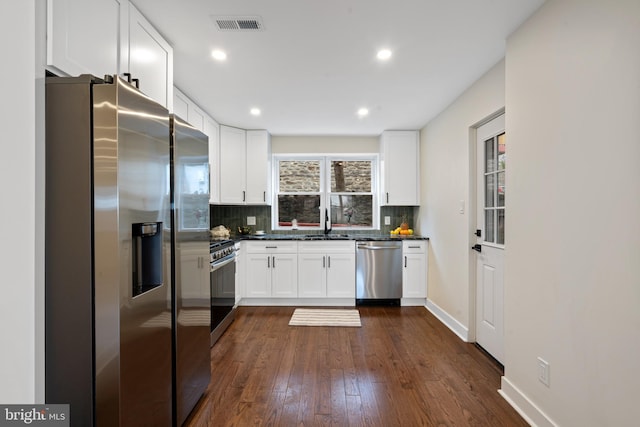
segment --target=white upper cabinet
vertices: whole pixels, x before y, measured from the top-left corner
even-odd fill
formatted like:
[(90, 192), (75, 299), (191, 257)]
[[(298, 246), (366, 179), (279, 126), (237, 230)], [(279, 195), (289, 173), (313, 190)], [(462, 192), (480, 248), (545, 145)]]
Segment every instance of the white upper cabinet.
[[(129, 3), (128, 20), (126, 15), (122, 18), (123, 26), (121, 52), (122, 58), (121, 73), (128, 72), (134, 78), (139, 80), (139, 87), (142, 92), (158, 102), (169, 110), (173, 111), (173, 49), (161, 35), (133, 5)], [(188, 120), (187, 116), (182, 119)]]
[(173, 97), (174, 95), (173, 104), (173, 112), (175, 115), (188, 122), (189, 106), (191, 104), (191, 100), (183, 93), (178, 89), (174, 86)]
[(171, 111), (173, 103), (173, 49), (160, 34), (128, 0), (47, 0), (47, 65), (58, 74), (72, 76), (83, 74), (90, 74), (100, 77), (107, 75), (130, 73), (132, 78), (138, 80), (141, 91)]
[(267, 131), (261, 130), (244, 130), (228, 126), (220, 125), (220, 176), (226, 178), (220, 181), (220, 204), (268, 204), (270, 200), (270, 166), (271, 152), (270, 137)]
[(380, 196), (381, 205), (404, 206), (419, 206), (419, 184), (420, 180), (419, 165), (419, 131), (384, 131), (380, 138), (381, 192)]
[[(219, 140), (220, 128), (218, 123), (209, 116), (205, 116), (204, 127), (204, 133), (209, 137), (209, 155), (210, 185), (210, 204), (216, 204), (220, 203), (220, 144)], [(210, 225), (215, 226), (215, 223)]]
[(270, 136), (266, 130), (247, 130), (246, 135), (246, 204), (268, 204), (271, 196), (271, 151)]
[(101, 78), (106, 74), (119, 74), (118, 46), (120, 41), (119, 25), (122, 9), (128, 8), (128, 0), (47, 0), (47, 65), (66, 75), (75, 76), (82, 74), (91, 74)]
[(246, 198), (246, 131), (242, 129), (221, 125), (220, 128), (220, 176), (226, 178), (220, 182), (220, 202), (224, 204), (245, 204)]

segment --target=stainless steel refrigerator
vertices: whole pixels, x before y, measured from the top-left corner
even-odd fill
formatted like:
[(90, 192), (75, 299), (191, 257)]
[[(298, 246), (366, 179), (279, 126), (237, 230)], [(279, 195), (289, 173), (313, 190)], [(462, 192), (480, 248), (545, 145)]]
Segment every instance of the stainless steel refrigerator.
[(45, 295), (45, 398), (47, 403), (70, 403), (71, 426), (168, 426), (172, 424), (172, 297), (170, 175), (170, 118), (167, 110), (118, 77), (101, 80), (89, 75), (75, 78), (48, 78), (46, 85), (46, 178)]
[(172, 240), (174, 306), (173, 319), (174, 398), (176, 425), (182, 425), (208, 386), (211, 372), (209, 339), (211, 318), (210, 302), (209, 249), (209, 188), (208, 137), (198, 130), (176, 116), (171, 115), (171, 166)]

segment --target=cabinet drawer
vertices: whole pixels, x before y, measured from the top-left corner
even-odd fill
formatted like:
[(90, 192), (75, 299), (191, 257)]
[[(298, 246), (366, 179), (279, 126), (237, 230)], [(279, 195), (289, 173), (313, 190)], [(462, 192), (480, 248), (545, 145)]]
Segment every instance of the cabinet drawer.
[(355, 253), (355, 241), (304, 241), (298, 243), (298, 253)]
[(298, 248), (296, 241), (291, 241), (275, 240), (273, 241), (268, 241), (254, 242), (250, 241), (244, 242), (246, 249), (247, 253), (297, 253)]
[(425, 241), (403, 241), (403, 253), (424, 253), (426, 252), (427, 242)]

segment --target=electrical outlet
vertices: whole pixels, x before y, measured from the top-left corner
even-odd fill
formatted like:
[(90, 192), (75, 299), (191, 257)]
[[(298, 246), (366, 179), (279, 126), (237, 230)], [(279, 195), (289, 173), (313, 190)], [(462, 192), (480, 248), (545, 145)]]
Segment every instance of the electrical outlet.
[(390, 216), (385, 216), (384, 219), (384, 225), (390, 225), (391, 223), (391, 221)]
[(256, 225), (256, 217), (254, 216), (248, 216), (247, 219), (247, 225)]
[(538, 378), (541, 383), (548, 387), (550, 386), (550, 368), (549, 363), (540, 357), (537, 358), (538, 366)]

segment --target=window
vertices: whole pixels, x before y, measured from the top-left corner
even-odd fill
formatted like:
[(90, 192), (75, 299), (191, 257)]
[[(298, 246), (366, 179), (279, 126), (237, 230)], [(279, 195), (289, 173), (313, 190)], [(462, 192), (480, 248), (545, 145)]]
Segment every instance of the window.
[(494, 243), (501, 245), (505, 243), (504, 237), (505, 235), (505, 193), (506, 189), (505, 180), (506, 156), (506, 138), (504, 133), (492, 138), (488, 139), (484, 142), (485, 158), (485, 166), (484, 170), (485, 180), (484, 184), (485, 188), (485, 199), (484, 203), (485, 223), (485, 242)]
[(377, 223), (376, 174), (377, 157), (373, 156), (327, 156), (313, 157), (291, 156), (274, 156), (274, 168), (276, 188), (273, 207), (274, 229), (324, 229), (324, 216), (327, 211), (331, 226), (343, 229), (373, 229)]

